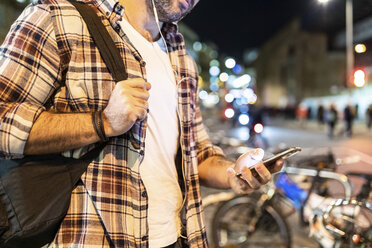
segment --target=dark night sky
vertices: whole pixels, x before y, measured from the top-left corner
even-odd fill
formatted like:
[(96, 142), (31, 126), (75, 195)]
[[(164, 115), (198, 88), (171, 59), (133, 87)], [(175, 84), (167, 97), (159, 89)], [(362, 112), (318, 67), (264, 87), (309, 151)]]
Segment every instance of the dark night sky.
[[(297, 16), (301, 18), (302, 25), (305, 30), (312, 31), (326, 31), (331, 34), (345, 27), (345, 0), (332, 0), (326, 5), (319, 4), (317, 0), (201, 0), (192, 12), (182, 21), (196, 31), (202, 41), (211, 41), (216, 44), (221, 52), (234, 56), (239, 57), (245, 49), (249, 48), (258, 47), (277, 32), (283, 26)], [(354, 20), (360, 20), (372, 14), (372, 0), (354, 0)]]

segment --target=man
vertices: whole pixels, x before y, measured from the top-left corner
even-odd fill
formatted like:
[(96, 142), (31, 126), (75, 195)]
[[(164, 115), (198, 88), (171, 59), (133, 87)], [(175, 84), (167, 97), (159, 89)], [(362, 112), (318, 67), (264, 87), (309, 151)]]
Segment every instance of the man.
[(352, 135), (352, 126), (354, 118), (354, 114), (352, 108), (350, 104), (347, 104), (344, 109), (344, 113), (345, 129), (345, 133), (347, 137), (351, 137)]
[(331, 140), (334, 136), (334, 130), (338, 121), (338, 113), (335, 104), (331, 104), (327, 114), (327, 121), (329, 129), (328, 131), (328, 135)]
[[(222, 151), (211, 144), (202, 124), (197, 95), (197, 70), (195, 64), (186, 53), (182, 37), (173, 23), (185, 16), (196, 4), (198, 0), (158, 0), (154, 3), (150, 0), (97, 0), (86, 2), (95, 7), (120, 51), (129, 75), (129, 80), (114, 82), (76, 9), (65, 0), (40, 0), (29, 6), (14, 24), (0, 51), (0, 141), (1, 156), (6, 159), (33, 154), (63, 153), (64, 156), (77, 158), (94, 147), (97, 142), (108, 139), (108, 144), (101, 153), (90, 165), (81, 178), (81, 182), (72, 193), (70, 208), (51, 247), (160, 247), (173, 246), (177, 239), (183, 239), (192, 247), (207, 247), (204, 219), (199, 184), (221, 188), (230, 188), (239, 193), (248, 193), (270, 180), (271, 173), (259, 162), (262, 158), (262, 152), (258, 150), (245, 154), (235, 164), (224, 159)], [(248, 167), (255, 165), (261, 179), (253, 178)], [(97, 118), (103, 120), (103, 130), (97, 129)], [(52, 98), (52, 108), (46, 109), (45, 104)], [(273, 172), (280, 170), (282, 163), (278, 163)], [(160, 27), (167, 47), (165, 47), (159, 31)], [(179, 185), (177, 176), (182, 179)]]
[(372, 105), (371, 103), (366, 111), (367, 125), (368, 128), (372, 130)]

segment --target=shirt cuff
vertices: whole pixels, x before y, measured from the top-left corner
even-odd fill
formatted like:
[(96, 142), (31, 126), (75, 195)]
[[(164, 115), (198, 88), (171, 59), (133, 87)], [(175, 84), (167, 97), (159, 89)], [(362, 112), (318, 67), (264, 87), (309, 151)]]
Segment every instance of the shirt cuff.
[(25, 103), (18, 103), (14, 104), (8, 108), (10, 109), (6, 114), (3, 119), (3, 121), (0, 125), (0, 158), (9, 159), (22, 158), (24, 155), (24, 149), (34, 122), (45, 109), (45, 107), (32, 104), (23, 102)]
[(198, 164), (201, 164), (203, 161), (212, 156), (218, 156), (225, 157), (225, 155), (221, 148), (210, 143), (209, 144), (205, 144), (201, 146), (203, 148), (199, 149), (198, 150), (197, 156), (198, 162)]

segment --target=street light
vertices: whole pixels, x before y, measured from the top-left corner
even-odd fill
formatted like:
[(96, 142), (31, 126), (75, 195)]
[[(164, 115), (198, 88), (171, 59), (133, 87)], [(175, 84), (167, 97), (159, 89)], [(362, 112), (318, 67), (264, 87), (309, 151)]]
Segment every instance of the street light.
[(366, 81), (366, 74), (364, 70), (362, 69), (357, 69), (354, 73), (354, 85), (359, 88), (363, 87), (365, 85)]
[[(353, 0), (346, 0), (346, 9), (345, 13), (346, 17), (346, 82), (348, 87), (352, 84), (354, 65), (353, 41)], [(318, 0), (319, 3), (325, 4), (331, 0)]]

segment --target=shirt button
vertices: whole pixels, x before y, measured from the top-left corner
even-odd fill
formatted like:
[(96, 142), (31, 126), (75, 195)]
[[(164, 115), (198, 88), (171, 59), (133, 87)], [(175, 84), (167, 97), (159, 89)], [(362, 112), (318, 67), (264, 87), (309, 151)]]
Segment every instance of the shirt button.
[(148, 240), (148, 236), (146, 235), (142, 237), (142, 241), (144, 241)]
[(146, 198), (147, 196), (147, 192), (145, 191), (142, 192), (142, 197)]
[(110, 16), (110, 12), (106, 12), (106, 16)]
[(140, 65), (141, 67), (145, 67), (146, 66), (146, 62), (142, 60), (140, 63)]

